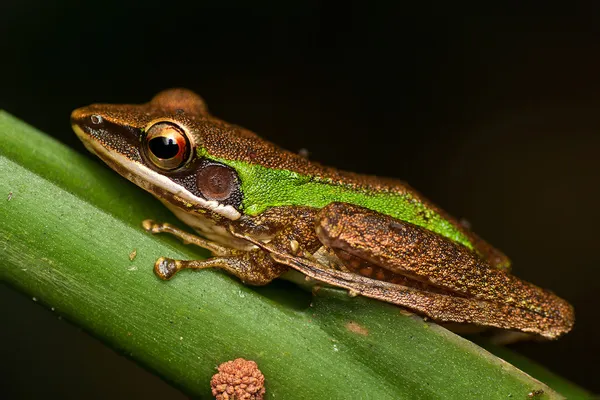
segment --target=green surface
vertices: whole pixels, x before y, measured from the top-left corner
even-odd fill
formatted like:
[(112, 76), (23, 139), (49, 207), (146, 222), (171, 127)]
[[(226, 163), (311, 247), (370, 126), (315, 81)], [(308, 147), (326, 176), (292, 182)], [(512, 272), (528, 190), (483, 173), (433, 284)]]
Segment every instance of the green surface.
[[(217, 271), (183, 272), (167, 283), (155, 278), (151, 268), (156, 257), (199, 258), (199, 253), (166, 236), (151, 236), (140, 229), (141, 219), (174, 220), (158, 201), (105, 168), (4, 113), (0, 113), (0, 245), (3, 261), (0, 266), (0, 279), (45, 305), (194, 396), (210, 399), (209, 381), (219, 363), (239, 357), (255, 360), (267, 378), (267, 398), (290, 399), (525, 399), (532, 390), (544, 390), (539, 399), (562, 398), (556, 392), (470, 342), (420, 318), (406, 315), (394, 306), (362, 298), (351, 298), (337, 289), (320, 290), (310, 304), (310, 296), (298, 287), (276, 283), (260, 289), (250, 288)], [(534, 371), (570, 398), (586, 398), (586, 392), (535, 366)], [(135, 248), (138, 254), (132, 262), (128, 257)]]

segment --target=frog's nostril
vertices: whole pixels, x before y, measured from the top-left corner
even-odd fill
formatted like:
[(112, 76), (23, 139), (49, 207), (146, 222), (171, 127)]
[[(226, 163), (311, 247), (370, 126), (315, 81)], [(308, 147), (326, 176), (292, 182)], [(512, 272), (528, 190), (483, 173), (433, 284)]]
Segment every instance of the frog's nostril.
[(103, 120), (101, 116), (99, 115), (91, 115), (90, 119), (92, 123), (93, 124), (97, 125), (101, 123), (102, 123)]

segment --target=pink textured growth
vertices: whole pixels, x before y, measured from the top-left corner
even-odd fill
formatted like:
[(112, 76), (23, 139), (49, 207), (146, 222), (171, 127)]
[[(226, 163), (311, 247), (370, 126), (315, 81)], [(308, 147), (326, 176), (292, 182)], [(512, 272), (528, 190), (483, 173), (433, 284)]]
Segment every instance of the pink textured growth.
[(219, 372), (212, 377), (211, 382), (212, 393), (216, 400), (262, 400), (265, 393), (264, 382), (264, 376), (258, 368), (256, 362), (239, 358), (232, 361), (228, 361), (219, 365), (218, 370)]

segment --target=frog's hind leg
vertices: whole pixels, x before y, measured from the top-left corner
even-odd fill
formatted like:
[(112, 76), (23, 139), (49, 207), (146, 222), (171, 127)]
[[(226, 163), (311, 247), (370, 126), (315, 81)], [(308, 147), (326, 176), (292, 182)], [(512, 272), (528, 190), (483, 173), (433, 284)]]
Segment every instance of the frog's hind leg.
[[(315, 224), (317, 235), (322, 243), (340, 255), (344, 252), (384, 269), (379, 271), (387, 283), (396, 283), (390, 278), (396, 275), (402, 275), (430, 286), (428, 288), (414, 287), (419, 293), (410, 294), (412, 299), (421, 298), (417, 308), (408, 304), (395, 303), (416, 310), (437, 320), (448, 322), (464, 322), (536, 333), (547, 338), (554, 338), (569, 331), (574, 323), (573, 308), (564, 300), (550, 292), (494, 267), (467, 247), (426, 229), (362, 207), (343, 203), (332, 203), (321, 209)], [(385, 300), (394, 303), (394, 291)], [(430, 288), (443, 288), (441, 293)]]
[(545, 317), (529, 310), (511, 307), (504, 304), (493, 303), (470, 298), (452, 296), (439, 293), (425, 291), (412, 287), (405, 286), (369, 278), (352, 273), (329, 269), (310, 260), (281, 253), (272, 252), (271, 256), (276, 262), (287, 265), (316, 280), (335, 286), (347, 289), (350, 295), (359, 295), (383, 301), (401, 306), (440, 322), (447, 322), (468, 323), (483, 326), (491, 326), (504, 329), (517, 329), (525, 332), (538, 334), (552, 340), (565, 332), (561, 326), (549, 326)]
[(276, 263), (287, 265), (309, 277), (328, 284), (348, 290), (351, 295), (359, 295), (383, 301), (401, 306), (440, 322), (449, 322), (466, 323), (508, 329), (514, 329), (529, 333), (534, 333), (550, 339), (556, 338), (570, 329), (570, 325), (560, 320), (554, 321), (546, 316), (529, 309), (459, 295), (421, 289), (417, 286), (412, 287), (371, 278), (353, 273), (332, 269), (327, 266), (308, 258), (296, 256), (288, 253), (270, 243), (263, 243), (249, 236), (231, 231), (235, 236), (246, 239), (270, 254)]

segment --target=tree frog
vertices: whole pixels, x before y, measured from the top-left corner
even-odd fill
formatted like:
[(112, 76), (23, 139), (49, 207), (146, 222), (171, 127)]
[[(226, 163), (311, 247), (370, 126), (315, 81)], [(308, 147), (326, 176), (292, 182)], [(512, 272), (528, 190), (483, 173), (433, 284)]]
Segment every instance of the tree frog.
[(551, 292), (519, 279), (510, 273), (510, 262), (507, 257), (406, 184), (397, 180), (346, 172), (321, 165), (295, 153), (284, 150), (241, 127), (227, 123), (210, 115), (203, 100), (193, 92), (183, 89), (171, 89), (159, 93), (149, 103), (141, 105), (96, 104), (74, 110), (71, 117), (72, 127), (85, 146), (118, 173), (155, 196), (181, 220), (203, 236), (194, 235), (166, 223), (143, 221), (143, 228), (152, 233), (167, 233), (209, 250), (214, 256), (204, 260), (176, 260), (160, 257), (153, 267), (158, 278), (167, 280), (183, 269), (221, 268), (249, 285), (265, 285), (289, 270), (296, 270), (313, 280), (348, 290), (352, 295), (360, 295), (401, 306), (439, 322), (464, 323), (528, 333), (543, 338), (554, 339), (569, 331), (574, 323), (574, 312), (571, 305)]

